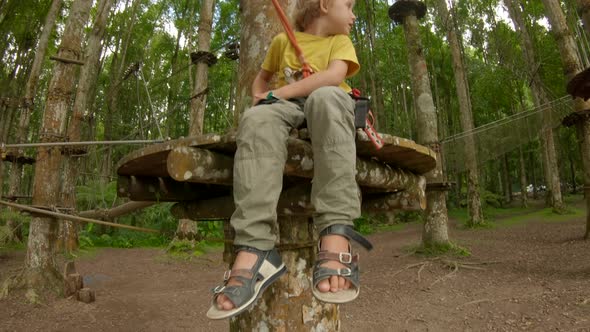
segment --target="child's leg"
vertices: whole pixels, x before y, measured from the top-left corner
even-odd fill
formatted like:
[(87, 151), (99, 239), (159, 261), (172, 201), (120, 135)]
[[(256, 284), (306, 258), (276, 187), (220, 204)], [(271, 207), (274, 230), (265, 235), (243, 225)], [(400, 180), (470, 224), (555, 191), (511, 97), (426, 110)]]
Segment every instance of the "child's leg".
[(296, 104), (284, 100), (280, 100), (273, 104), (256, 106), (246, 111), (241, 118), (236, 139), (237, 149), (234, 159), (233, 192), (236, 208), (231, 218), (231, 223), (236, 233), (234, 245), (254, 247), (260, 250), (268, 250), (273, 249), (276, 237), (272, 232), (277, 218), (276, 207), (282, 188), (283, 171), (287, 155), (286, 141), (291, 129), (300, 126), (304, 119), (304, 115)]
[[(256, 106), (246, 111), (241, 119), (237, 135), (237, 149), (234, 160), (234, 177), (233, 190), (236, 209), (231, 218), (231, 223), (236, 232), (234, 245), (249, 247), (264, 251), (273, 250), (276, 236), (272, 231), (277, 218), (276, 207), (282, 187), (284, 165), (287, 157), (286, 140), (291, 128), (300, 126), (304, 119), (303, 113), (297, 105), (281, 100), (273, 104)], [(238, 251), (232, 270), (249, 270), (255, 265), (259, 257), (250, 250)], [(224, 294), (220, 294), (217, 298), (218, 309), (229, 310), (234, 308), (234, 304)], [(232, 278), (228, 281), (227, 286), (241, 285), (239, 280)]]
[[(305, 105), (305, 113), (311, 138), (314, 158), (314, 174), (311, 200), (315, 208), (314, 221), (316, 226), (320, 232), (333, 225), (353, 225), (353, 219), (360, 217), (360, 200), (358, 188), (355, 178), (356, 164), (356, 157), (354, 115), (354, 101), (338, 87), (324, 87), (315, 91), (309, 96)], [(349, 252), (349, 243), (348, 238), (340, 235), (331, 234), (321, 237), (321, 249), (332, 252)], [(333, 276), (318, 283), (318, 289), (322, 292), (330, 291), (334, 292), (351, 287), (349, 282), (341, 277)], [(334, 269), (338, 269), (346, 267), (338, 261), (328, 261), (322, 266)]]

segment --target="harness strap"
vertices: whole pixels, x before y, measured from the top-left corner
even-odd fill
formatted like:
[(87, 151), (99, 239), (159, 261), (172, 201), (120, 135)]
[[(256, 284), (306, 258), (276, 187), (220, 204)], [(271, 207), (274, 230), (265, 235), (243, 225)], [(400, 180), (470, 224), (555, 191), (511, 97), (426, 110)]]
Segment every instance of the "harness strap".
[(292, 28), (282, 8), (278, 2), (278, 0), (271, 0), (276, 10), (281, 22), (288, 37), (291, 43), (295, 50), (297, 56), (302, 65), (303, 78), (308, 78), (311, 74), (311, 68), (308, 62), (306, 61), (302, 51), (297, 42)]

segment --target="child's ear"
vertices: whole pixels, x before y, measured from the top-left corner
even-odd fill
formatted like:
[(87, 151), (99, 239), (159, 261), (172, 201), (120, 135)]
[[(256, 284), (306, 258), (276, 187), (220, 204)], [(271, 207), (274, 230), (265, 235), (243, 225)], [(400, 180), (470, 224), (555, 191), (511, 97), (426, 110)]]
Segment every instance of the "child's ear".
[(329, 3), (328, 5), (329, 0), (320, 0), (320, 11), (322, 14), (326, 14), (328, 13), (328, 9)]

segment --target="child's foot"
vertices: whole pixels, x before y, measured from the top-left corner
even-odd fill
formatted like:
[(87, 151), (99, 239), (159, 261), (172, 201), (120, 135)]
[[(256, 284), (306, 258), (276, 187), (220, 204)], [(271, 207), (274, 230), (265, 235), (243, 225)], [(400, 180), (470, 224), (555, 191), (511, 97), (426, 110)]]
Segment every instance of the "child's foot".
[[(350, 252), (349, 240), (345, 237), (340, 235), (326, 235), (321, 238), (320, 250), (337, 253), (341, 252), (346, 253)], [(335, 293), (341, 290), (345, 290), (351, 287), (350, 281), (341, 276), (330, 276), (330, 277), (319, 282), (317, 288), (320, 292), (325, 293), (330, 292)], [(335, 260), (329, 260), (320, 265), (324, 267), (332, 269), (340, 269), (347, 268), (347, 266)]]
[(336, 224), (328, 227), (320, 232), (320, 247), (313, 270), (313, 284), (312, 293), (319, 300), (328, 303), (345, 303), (350, 302), (358, 297), (360, 290), (359, 269), (358, 264), (359, 258), (358, 254), (352, 254), (349, 239), (355, 241), (369, 251), (372, 249), (372, 244), (349, 225)]
[[(255, 264), (258, 258), (256, 254), (246, 251), (239, 251), (232, 267), (232, 270), (245, 269), (250, 270)], [(223, 310), (230, 310), (234, 308), (234, 305), (225, 294), (220, 294), (216, 300), (218, 309)], [(235, 278), (230, 278), (227, 283), (227, 286), (239, 286), (243, 284)]]
[(276, 249), (265, 251), (250, 247), (241, 247), (238, 251), (232, 270), (226, 271), (224, 275), (224, 284), (216, 287), (213, 290), (214, 296), (209, 309), (206, 316), (213, 319), (221, 319), (233, 317), (247, 310), (261, 295), (266, 289), (286, 272), (286, 268), (282, 261), (281, 257)]

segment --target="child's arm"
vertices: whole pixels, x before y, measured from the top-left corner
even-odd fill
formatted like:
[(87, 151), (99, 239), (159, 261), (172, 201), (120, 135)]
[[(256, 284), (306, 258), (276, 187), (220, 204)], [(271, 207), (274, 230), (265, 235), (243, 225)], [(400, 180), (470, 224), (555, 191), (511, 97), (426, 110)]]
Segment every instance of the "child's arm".
[(266, 98), (268, 94), (268, 84), (272, 78), (274, 74), (273, 73), (263, 69), (261, 69), (254, 80), (252, 86), (253, 106), (257, 105), (259, 101)]
[[(348, 65), (346, 61), (342, 60), (332, 60), (326, 70), (319, 72), (299, 81), (286, 85), (278, 89), (272, 91), (274, 96), (285, 99), (308, 96), (312, 92), (320, 87), (329, 86), (338, 86), (345, 80), (348, 69)], [(262, 74), (260, 72), (256, 79), (252, 90), (255, 102), (267, 97), (268, 93), (268, 85), (263, 85), (267, 88), (263, 90), (256, 90), (257, 88), (256, 82)], [(261, 84), (258, 88), (262, 88)]]

